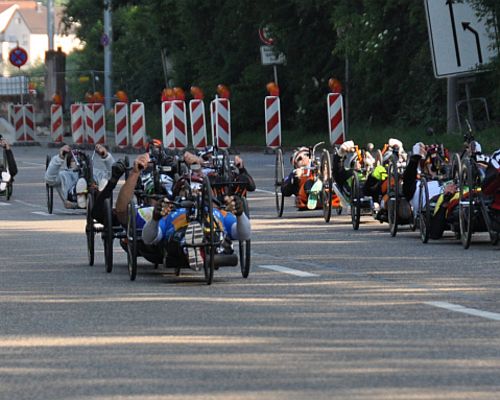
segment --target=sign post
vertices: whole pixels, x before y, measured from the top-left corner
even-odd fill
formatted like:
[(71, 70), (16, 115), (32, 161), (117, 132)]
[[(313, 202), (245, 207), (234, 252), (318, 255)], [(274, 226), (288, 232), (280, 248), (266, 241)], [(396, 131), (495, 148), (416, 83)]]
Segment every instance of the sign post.
[[(16, 67), (21, 68), (21, 66), (25, 65), (28, 60), (28, 54), (26, 50), (18, 46), (14, 47), (9, 53), (9, 59), (10, 63)], [(21, 103), (22, 105), (23, 103), (23, 87), (21, 83), (20, 97)], [(22, 82), (22, 80), (19, 81)]]
[(259, 38), (263, 44), (260, 48), (261, 56), (261, 64), (264, 66), (269, 65), (273, 66), (274, 77), (274, 81), (277, 85), (278, 83), (277, 65), (282, 65), (286, 63), (286, 58), (284, 54), (276, 52), (273, 46), (275, 41), (271, 36), (269, 30), (268, 26), (261, 26), (258, 31), (259, 35)]

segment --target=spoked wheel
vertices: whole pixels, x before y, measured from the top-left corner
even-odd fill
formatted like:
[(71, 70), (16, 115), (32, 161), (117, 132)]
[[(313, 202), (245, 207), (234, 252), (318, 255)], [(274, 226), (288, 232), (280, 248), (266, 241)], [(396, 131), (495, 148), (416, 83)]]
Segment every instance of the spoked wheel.
[(215, 225), (216, 223), (213, 214), (213, 203), (211, 186), (208, 177), (204, 176), (203, 181), (201, 199), (198, 209), (199, 215), (203, 228), (204, 235), (203, 246), (205, 258), (203, 264), (206, 284), (209, 285), (213, 282), (216, 242)]
[(135, 203), (131, 200), (128, 205), (128, 209), (127, 238), (127, 260), (129, 276), (130, 280), (133, 281), (136, 279), (137, 271), (137, 241), (136, 218), (136, 214)]
[(455, 153), (453, 157), (451, 174), (451, 178), (454, 182), (454, 183), (458, 185), (460, 180), (461, 173), (462, 167), (460, 158), (459, 154)]
[(419, 188), (418, 211), (418, 218), (420, 234), (421, 239), (423, 243), (427, 243), (429, 239), (430, 231), (430, 222), (431, 218), (429, 193), (426, 179), (422, 177), (420, 180)]
[(471, 161), (467, 159), (461, 169), (459, 185), (459, 216), (461, 240), (464, 249), (468, 249), (470, 245), (472, 236), (473, 229), (474, 199), (475, 195), (474, 186), (474, 181)]
[[(250, 270), (251, 250), (251, 239), (243, 241), (239, 240), (239, 258), (241, 271), (243, 278), (247, 278), (249, 274)], [(250, 218), (248, 203), (246, 198), (242, 198), (244, 206), (244, 211), (248, 218)]]
[(104, 249), (105, 265), (105, 269), (107, 273), (111, 273), (113, 266), (113, 240), (114, 238), (112, 212), (111, 201), (110, 197), (104, 200), (105, 218), (105, 223), (102, 235), (103, 245)]
[(282, 193), (282, 185), (284, 181), (284, 167), (283, 154), (282, 149), (276, 149), (275, 168), (275, 196), (276, 208), (278, 217), (281, 217), (283, 213), (284, 203), (284, 197)]
[[(51, 214), (52, 214), (53, 210), (53, 187), (48, 184), (46, 184), (47, 204), (48, 213)], [(47, 169), (49, 164), (51, 160), (51, 158), (48, 154), (46, 157), (46, 171)]]
[(378, 166), (383, 165), (383, 157), (382, 153), (380, 149), (377, 149), (375, 156), (375, 166)]
[(327, 149), (324, 149), (321, 156), (320, 163), (320, 178), (322, 182), (322, 188), (321, 195), (323, 211), (324, 220), (328, 223), (331, 217), (332, 203), (332, 187), (333, 183), (330, 153)]
[(392, 237), (396, 236), (398, 228), (398, 215), (397, 215), (399, 196), (399, 175), (397, 165), (397, 159), (392, 159), (389, 165), (388, 174), (388, 192), (389, 198), (387, 207), (388, 211), (388, 218), (390, 233)]
[(86, 225), (85, 232), (86, 230), (87, 244), (87, 252), (89, 265), (92, 266), (94, 265), (95, 248), (95, 235), (96, 233), (94, 224), (94, 220), (92, 217), (92, 212), (94, 204), (94, 197), (92, 193), (89, 193), (88, 198), (87, 204)]
[(351, 194), (350, 198), (351, 202), (350, 206), (351, 210), (351, 220), (354, 231), (359, 229), (361, 212), (361, 192), (359, 178), (357, 172), (353, 170), (353, 174), (351, 184)]

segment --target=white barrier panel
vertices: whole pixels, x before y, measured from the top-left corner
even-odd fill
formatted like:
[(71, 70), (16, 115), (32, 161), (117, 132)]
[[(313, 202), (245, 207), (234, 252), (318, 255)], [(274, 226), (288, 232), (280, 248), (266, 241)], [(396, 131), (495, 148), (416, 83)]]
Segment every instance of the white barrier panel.
[(210, 113), (211, 129), (211, 133), (212, 145), (216, 145), (216, 127), (215, 122), (216, 124), (215, 111), (215, 100), (212, 100), (210, 104)]
[(132, 146), (136, 148), (141, 148), (145, 147), (146, 126), (145, 121), (145, 108), (143, 102), (132, 102), (130, 106), (131, 130), (131, 134)]
[(266, 146), (272, 149), (280, 148), (281, 144), (281, 121), (280, 98), (277, 96), (265, 96), (265, 122), (266, 142)]
[(86, 140), (85, 123), (84, 119), (85, 117), (84, 108), (84, 104), (71, 104), (70, 108), (71, 124), (72, 139), (75, 144), (83, 144)]
[(21, 142), (27, 142), (34, 141), (34, 110), (33, 105), (29, 104), (22, 105), (18, 104), (12, 106), (12, 115), (15, 132), (16, 141)]
[(63, 141), (64, 130), (63, 129), (63, 114), (62, 105), (56, 104), (52, 104), (50, 110), (50, 116), (51, 122), (50, 127), (51, 137), (54, 143), (59, 143)]
[(175, 149), (185, 149), (187, 146), (187, 135), (186, 112), (184, 100), (174, 100), (172, 101), (166, 101), (162, 103), (162, 120), (163, 142), (165, 147)]
[(222, 98), (218, 98), (213, 101), (215, 106), (214, 119), (212, 123), (215, 127), (215, 138), (217, 147), (221, 149), (228, 149), (231, 145), (231, 124), (230, 107), (230, 103), (228, 99)]
[(343, 99), (341, 93), (330, 93), (327, 98), (328, 116), (328, 122), (330, 143), (332, 146), (336, 144), (342, 144), (345, 140), (344, 114), (343, 111)]
[(115, 144), (120, 147), (124, 147), (128, 146), (129, 142), (129, 138), (128, 134), (129, 130), (128, 107), (127, 103), (123, 102), (118, 102), (114, 104), (115, 127)]
[(98, 103), (94, 103), (92, 108), (93, 112), (93, 126), (94, 140), (94, 144), (106, 144), (106, 128), (105, 113), (105, 109), (104, 104)]
[(198, 99), (194, 99), (189, 102), (190, 120), (193, 147), (196, 149), (204, 149), (207, 145), (207, 134), (206, 130), (205, 109), (204, 105), (203, 100)]

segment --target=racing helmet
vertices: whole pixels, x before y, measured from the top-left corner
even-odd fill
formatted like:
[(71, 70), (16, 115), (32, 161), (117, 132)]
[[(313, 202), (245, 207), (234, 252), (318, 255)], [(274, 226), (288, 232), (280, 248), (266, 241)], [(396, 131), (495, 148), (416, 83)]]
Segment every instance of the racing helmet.
[(307, 147), (303, 146), (295, 149), (290, 159), (290, 163), (295, 167), (298, 160), (300, 156), (305, 155), (310, 158), (310, 149)]
[(208, 146), (203, 149), (204, 150), (199, 151), (197, 155), (202, 158), (206, 161), (208, 161), (213, 154), (215, 150), (214, 146)]
[(360, 161), (358, 159), (358, 153), (356, 152), (350, 152), (346, 154), (344, 158), (344, 168), (347, 170), (354, 168), (356, 161)]

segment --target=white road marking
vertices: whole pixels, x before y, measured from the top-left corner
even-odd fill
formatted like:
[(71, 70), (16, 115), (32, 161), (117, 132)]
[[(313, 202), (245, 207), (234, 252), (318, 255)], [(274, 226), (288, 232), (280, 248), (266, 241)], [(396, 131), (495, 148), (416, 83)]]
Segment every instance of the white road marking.
[(31, 162), (23, 161), (23, 164), (26, 164), (36, 166), (41, 166), (45, 167), (45, 164), (39, 163), (35, 163)]
[(0, 206), (9, 206), (12, 204), (10, 203), (4, 202), (0, 202)]
[(53, 214), (50, 214), (46, 212), (40, 211), (33, 211), (32, 214), (35, 214), (45, 216), (53, 216)]
[(274, 195), (275, 193), (274, 191), (270, 191), (262, 189), (257, 189), (254, 191), (259, 192), (266, 193)]
[(489, 312), (477, 309), (469, 308), (456, 304), (451, 304), (453, 303), (434, 301), (436, 302), (425, 302), (424, 304), (430, 305), (436, 307), (446, 309), (451, 311), (458, 312), (471, 315), (493, 320), (500, 321), (500, 313)]
[(315, 277), (319, 276), (318, 274), (314, 274), (290, 268), (278, 265), (259, 265), (258, 267), (275, 271), (293, 275), (303, 277)]

